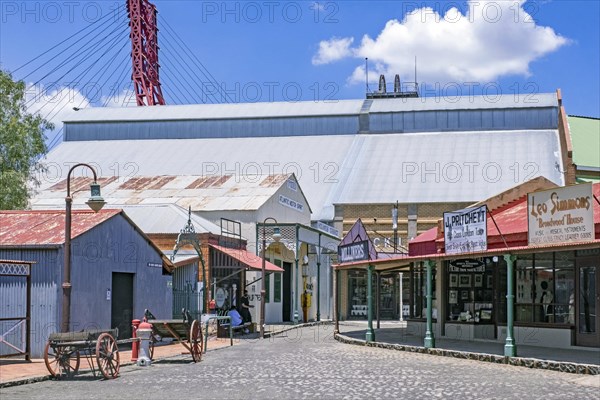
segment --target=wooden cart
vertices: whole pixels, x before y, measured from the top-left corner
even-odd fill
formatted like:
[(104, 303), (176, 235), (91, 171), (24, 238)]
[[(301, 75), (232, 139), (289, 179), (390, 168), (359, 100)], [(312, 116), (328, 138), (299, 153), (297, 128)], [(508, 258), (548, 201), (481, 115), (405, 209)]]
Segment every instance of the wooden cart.
[(161, 320), (155, 319), (151, 312), (146, 310), (144, 319), (152, 325), (153, 335), (150, 346), (150, 357), (153, 357), (155, 342), (167, 338), (172, 338), (178, 341), (191, 355), (194, 362), (200, 362), (203, 348), (203, 335), (200, 322), (196, 319), (192, 319), (191, 314), (185, 310), (182, 310), (183, 319)]
[(94, 375), (96, 375), (96, 366), (104, 378), (113, 379), (118, 376), (120, 365), (118, 343), (131, 343), (134, 339), (129, 339), (118, 341), (114, 338), (118, 336), (118, 329), (110, 330), (90, 330), (78, 332), (54, 333), (50, 335), (44, 351), (44, 358), (47, 369), (54, 378), (59, 379), (72, 377), (78, 372), (82, 355), (86, 357)]

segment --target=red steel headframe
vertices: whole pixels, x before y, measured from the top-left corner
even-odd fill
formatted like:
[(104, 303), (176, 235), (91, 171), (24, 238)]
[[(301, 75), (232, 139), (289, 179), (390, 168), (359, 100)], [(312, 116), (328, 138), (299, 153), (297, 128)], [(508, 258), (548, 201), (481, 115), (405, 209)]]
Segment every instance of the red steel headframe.
[(153, 105), (165, 105), (165, 101), (163, 96), (159, 79), (158, 46), (157, 10), (155, 5), (151, 4), (148, 0), (126, 0), (131, 30), (130, 37), (132, 45), (132, 77), (138, 106)]

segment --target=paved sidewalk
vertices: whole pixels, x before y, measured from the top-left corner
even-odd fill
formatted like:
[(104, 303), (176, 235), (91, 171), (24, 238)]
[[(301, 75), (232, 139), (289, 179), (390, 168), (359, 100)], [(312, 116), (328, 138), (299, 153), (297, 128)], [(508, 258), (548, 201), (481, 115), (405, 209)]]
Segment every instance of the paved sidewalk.
[[(399, 323), (382, 323), (380, 329), (375, 329), (375, 346), (382, 347), (390, 343), (390, 349), (397, 349), (464, 358), (477, 359), (494, 362), (500, 362), (504, 357), (504, 343), (489, 341), (480, 341), (454, 340), (435, 337), (436, 349), (424, 349), (424, 338), (420, 335), (411, 334), (406, 328), (405, 324)], [(557, 349), (545, 347), (517, 345), (517, 357), (512, 358), (511, 364), (538, 368), (553, 369), (558, 368), (567, 372), (598, 374), (600, 370), (600, 349), (588, 348)], [(366, 322), (340, 322), (340, 334), (345, 337), (358, 344), (355, 340), (364, 341), (366, 333)]]
[[(30, 361), (26, 361), (22, 359), (0, 359), (0, 387), (10, 386), (35, 382), (45, 380), (50, 378), (44, 359), (34, 359)], [(165, 359), (183, 354), (190, 354), (187, 350), (177, 342), (169, 344), (156, 346), (154, 356), (155, 361)], [(217, 349), (230, 346), (230, 338), (218, 338), (210, 336), (207, 345), (207, 351), (211, 351)], [(123, 350), (119, 352), (121, 365), (125, 365), (132, 364), (131, 359), (131, 350)], [(88, 361), (86, 357), (81, 357), (80, 371), (89, 371), (90, 369)], [(233, 342), (234, 345), (245, 338), (244, 336), (235, 336)], [(203, 357), (207, 356), (203, 354)]]

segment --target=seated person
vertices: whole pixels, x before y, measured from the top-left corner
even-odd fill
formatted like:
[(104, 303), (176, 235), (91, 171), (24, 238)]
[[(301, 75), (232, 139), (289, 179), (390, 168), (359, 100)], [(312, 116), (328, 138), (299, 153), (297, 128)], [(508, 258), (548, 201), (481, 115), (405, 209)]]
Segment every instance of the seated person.
[(231, 322), (232, 326), (238, 326), (242, 324), (242, 317), (234, 306), (232, 306), (229, 311), (227, 315), (231, 317)]
[[(240, 314), (234, 306), (232, 306), (227, 314), (231, 317), (231, 321), (232, 327), (239, 326), (243, 324), (243, 322), (242, 318)], [(249, 330), (245, 328), (244, 333), (249, 333)]]

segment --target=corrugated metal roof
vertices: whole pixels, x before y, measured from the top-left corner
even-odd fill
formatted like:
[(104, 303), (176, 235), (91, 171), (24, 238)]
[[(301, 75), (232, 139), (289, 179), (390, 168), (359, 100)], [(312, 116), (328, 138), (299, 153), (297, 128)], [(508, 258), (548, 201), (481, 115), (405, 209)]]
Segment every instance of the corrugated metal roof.
[(391, 203), (397, 201), (403, 203), (438, 202), (474, 202), (481, 198), (486, 198), (528, 180), (541, 175), (558, 184), (564, 184), (560, 156), (559, 136), (557, 130), (531, 130), (527, 131), (488, 131), (470, 132), (366, 135), (353, 143), (354, 148), (350, 152), (356, 155), (342, 167), (351, 170), (337, 195), (332, 200), (334, 204), (358, 204)]
[[(275, 174), (270, 176), (254, 175), (227, 175), (210, 177), (200, 176), (138, 176), (122, 177), (117, 180), (106, 180), (106, 185), (101, 187), (102, 195), (108, 204), (121, 206), (136, 205), (177, 205), (187, 210), (191, 206), (193, 211), (246, 210), (255, 210), (259, 208), (276, 193), (279, 188), (289, 179), (295, 180), (293, 174)], [(57, 184), (47, 188), (42, 187), (39, 193), (30, 201), (33, 208), (44, 208), (56, 206), (59, 199), (64, 198), (64, 190), (54, 190)], [(88, 200), (85, 196), (78, 196), (73, 198), (73, 204), (81, 206)], [(157, 220), (157, 224), (151, 229), (158, 229), (161, 222)], [(145, 211), (139, 210), (133, 212), (142, 213)], [(165, 208), (162, 212), (168, 212)]]
[(338, 100), (332, 101), (272, 102), (227, 104), (171, 105), (153, 107), (101, 108), (86, 108), (71, 112), (65, 117), (65, 122), (102, 121), (128, 121), (161, 120), (230, 119), (246, 118), (279, 117), (343, 115), (358, 114), (364, 100)]
[[(0, 246), (29, 246), (62, 245), (65, 240), (65, 210), (41, 210), (37, 211), (25, 210), (23, 211), (0, 211)], [(71, 238), (75, 238), (116, 215), (122, 212), (117, 209), (104, 209), (96, 213), (90, 210), (72, 210)]]
[[(186, 209), (190, 206), (195, 210), (219, 210), (250, 209), (261, 206), (274, 192), (273, 188), (265, 188), (248, 173), (294, 173), (311, 207), (313, 220), (332, 220), (334, 215), (333, 204), (365, 204), (439, 202), (472, 202), (489, 197), (541, 174), (558, 185), (564, 185), (558, 130), (517, 130), (508, 131), (444, 132), (404, 134), (382, 134), (247, 138), (160, 140), (126, 140), (83, 142), (63, 142), (48, 154), (46, 162), (55, 168), (59, 177), (42, 177), (42, 186), (32, 202), (33, 207), (62, 207), (64, 193), (46, 193), (47, 189), (66, 177), (67, 168), (61, 166), (77, 162), (93, 162), (100, 176), (113, 176), (119, 173), (123, 176), (177, 176), (159, 189), (139, 191), (115, 191), (118, 181), (110, 183), (102, 191), (109, 204), (176, 204)], [(233, 176), (219, 188), (187, 189), (203, 176)], [(82, 197), (73, 201), (82, 204), (86, 199)], [(180, 191), (186, 196), (177, 197)]]
[[(186, 187), (202, 176), (215, 176), (230, 175), (241, 184), (250, 183), (260, 191), (260, 180), (256, 180), (245, 174), (258, 172), (266, 176), (271, 174), (294, 173), (312, 209), (320, 210), (331, 189), (338, 184), (340, 168), (355, 137), (351, 135), (335, 136), (314, 136), (270, 138), (248, 138), (164, 140), (129, 140), (82, 142), (64, 142), (48, 153), (45, 162), (54, 174), (42, 174), (41, 185), (32, 202), (33, 206), (63, 207), (64, 201), (64, 192), (59, 197), (57, 192), (50, 197), (45, 194), (47, 188), (65, 179), (68, 171), (67, 165), (77, 162), (92, 162), (100, 176), (128, 176), (181, 175), (163, 187), (163, 195), (170, 195), (166, 190), (176, 184), (187, 182)], [(180, 207), (203, 206), (200, 202), (189, 196), (177, 203)], [(216, 203), (215, 210), (222, 210), (222, 204)], [(108, 197), (103, 190), (106, 201), (117, 201)], [(151, 200), (147, 195), (144, 204), (149, 204)], [(83, 199), (77, 198), (73, 201), (82, 203)], [(167, 204), (174, 201), (167, 198)], [(266, 187), (266, 193), (272, 192)], [(256, 199), (259, 203), (265, 199)]]
[[(239, 261), (249, 268), (256, 270), (262, 270), (262, 258), (252, 253), (245, 250), (241, 249), (226, 248), (218, 245), (210, 244), (209, 246), (226, 255), (235, 259)], [(283, 268), (281, 268), (270, 262), (265, 260), (265, 270), (271, 272), (284, 272)]]
[[(225, 104), (171, 105), (156, 107), (99, 108), (86, 108), (71, 112), (65, 117), (65, 122), (119, 121), (200, 120), (291, 117), (358, 115), (366, 100), (360, 99), (354, 100), (283, 102), (272, 102)], [(557, 95), (553, 93), (516, 95), (511, 93), (506, 95), (470, 96), (454, 97), (456, 96), (388, 99), (374, 99), (369, 112), (390, 112), (440, 110), (474, 109), (525, 108), (558, 107)]]
[[(147, 234), (157, 234), (161, 233), (176, 234), (180, 232), (187, 223), (188, 217), (188, 211), (176, 205), (130, 205), (121, 207), (130, 218)], [(191, 220), (196, 233), (207, 233), (220, 234), (221, 230), (219, 226), (192, 213)]]

